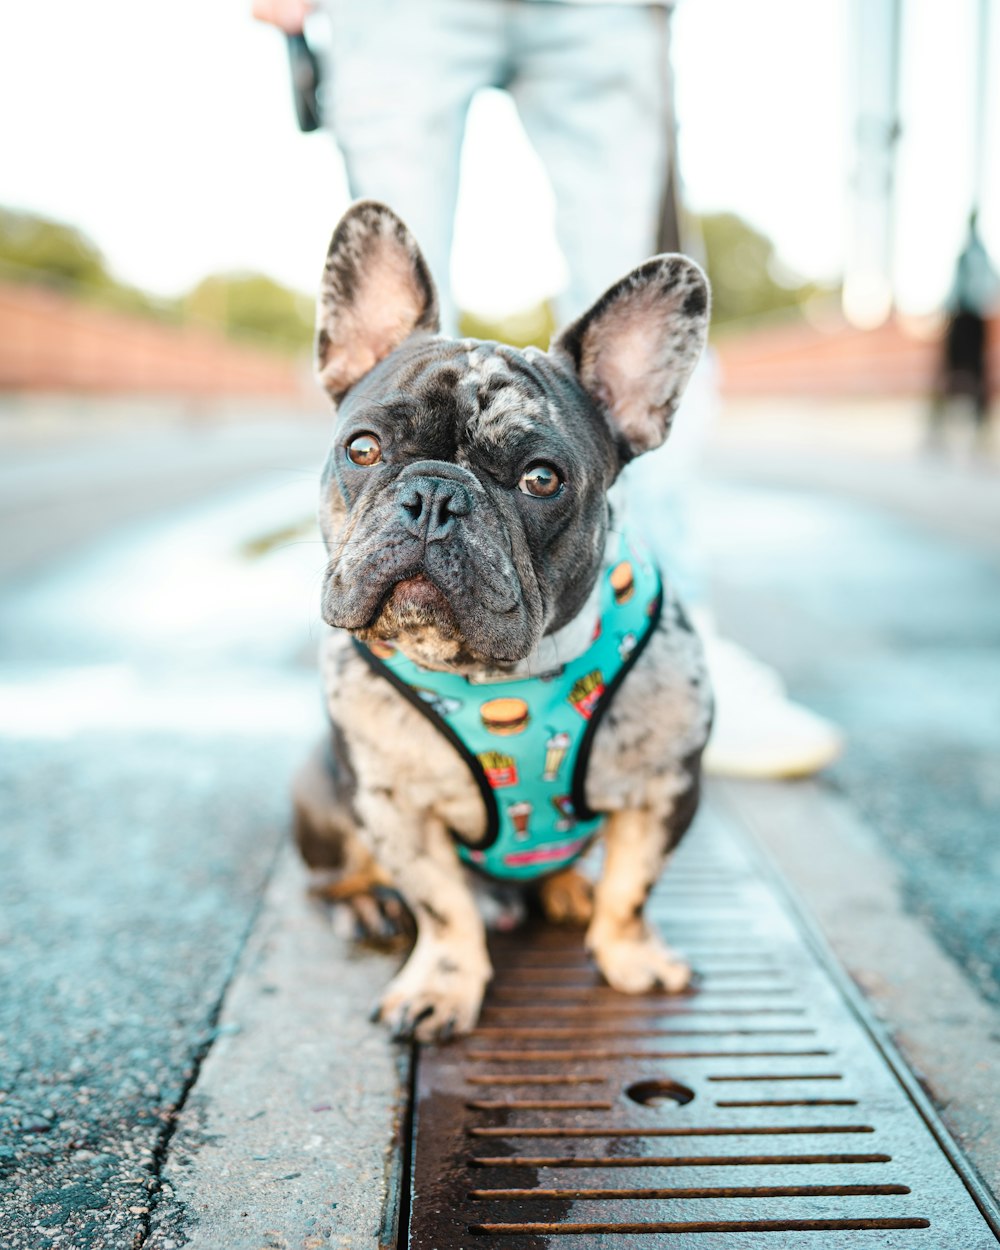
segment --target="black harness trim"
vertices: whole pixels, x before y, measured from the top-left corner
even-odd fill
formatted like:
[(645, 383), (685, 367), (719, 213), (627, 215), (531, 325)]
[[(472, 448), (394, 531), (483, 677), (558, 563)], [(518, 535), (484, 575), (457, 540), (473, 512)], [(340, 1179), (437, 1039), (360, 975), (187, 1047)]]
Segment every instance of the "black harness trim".
[(622, 683), (647, 645), (661, 618), (663, 603), (663, 586), (658, 574), (659, 590), (652, 606), (649, 623), (644, 633), (604, 691), (586, 727), (577, 752), (571, 788), (571, 798), (577, 819), (585, 821), (593, 819), (602, 814), (591, 811), (586, 800), (586, 775), (595, 734), (605, 713)]

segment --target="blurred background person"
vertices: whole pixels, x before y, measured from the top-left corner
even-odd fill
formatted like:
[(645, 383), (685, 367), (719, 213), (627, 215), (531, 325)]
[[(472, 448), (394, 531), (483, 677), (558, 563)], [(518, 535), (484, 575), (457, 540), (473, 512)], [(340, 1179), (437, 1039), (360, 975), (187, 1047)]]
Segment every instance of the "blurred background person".
[[(670, 67), (668, 0), (595, 4), (582, 0), (376, 0), (362, 5), (348, 0), (319, 0), (331, 23), (322, 107), (343, 157), (352, 195), (386, 201), (403, 217), (421, 243), (439, 289), (444, 333), (460, 331), (450, 278), (463, 140), (472, 99), (485, 87), (507, 90), (555, 193), (555, 234), (568, 266), (569, 283), (555, 302), (560, 326), (583, 311), (616, 279), (655, 252), (681, 250)], [(626, 470), (631, 505), (639, 516), (656, 518), (649, 535), (684, 600), (693, 608), (708, 649), (717, 701), (716, 727), (705, 764), (725, 774), (773, 777), (809, 774), (831, 762), (840, 751), (840, 736), (830, 723), (788, 700), (778, 675), (717, 635), (688, 513), (698, 457), (714, 403), (715, 387), (709, 362), (696, 374), (667, 449)], [(314, 6), (307, 0), (254, 0), (254, 16), (299, 36)], [(521, 171), (502, 148), (490, 155), (497, 180), (517, 180)]]
[(959, 397), (967, 397), (971, 402), (977, 442), (981, 450), (987, 445), (992, 391), (989, 359), (990, 337), (989, 314), (995, 310), (1000, 289), (1000, 280), (979, 234), (977, 226), (978, 213), (974, 211), (970, 216), (967, 239), (957, 262), (952, 287), (946, 304), (947, 322), (943, 342), (942, 360), (930, 414), (929, 440), (932, 447), (940, 445), (950, 402)]

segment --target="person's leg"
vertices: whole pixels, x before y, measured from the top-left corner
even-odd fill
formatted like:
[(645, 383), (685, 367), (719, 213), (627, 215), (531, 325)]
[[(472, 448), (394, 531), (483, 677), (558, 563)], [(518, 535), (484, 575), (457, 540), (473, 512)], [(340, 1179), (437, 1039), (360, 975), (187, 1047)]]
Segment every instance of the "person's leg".
[(656, 251), (659, 213), (666, 177), (668, 159), (666, 13), (655, 6), (543, 4), (522, 0), (514, 6), (511, 41), (513, 75), (509, 85), (526, 131), (546, 169), (555, 193), (557, 237), (569, 266), (570, 286), (560, 302), (561, 321), (579, 314), (616, 279)]
[(333, 27), (324, 106), (331, 129), (344, 157), (351, 191), (357, 197), (382, 199), (402, 217), (420, 243), (439, 289), (443, 331), (454, 332), (457, 319), (451, 296), (449, 269), (462, 140), (469, 103), (478, 88), (494, 84), (502, 42), (504, 0), (324, 0)]
[[(512, 90), (527, 132), (547, 169), (557, 199), (557, 234), (572, 276), (561, 310), (566, 318), (578, 315), (614, 281), (655, 252), (671, 147), (666, 13), (652, 6), (605, 6), (543, 5), (524, 0), (519, 4)], [(716, 633), (690, 523), (690, 497), (696, 482), (701, 448), (715, 407), (717, 390), (709, 358), (696, 370), (664, 448), (637, 459), (623, 474), (619, 492), (628, 508), (641, 522), (672, 583), (697, 614), (717, 699), (716, 725), (704, 758), (707, 770), (739, 776), (803, 776), (826, 765), (840, 752), (840, 736), (831, 724), (786, 699), (779, 676)]]

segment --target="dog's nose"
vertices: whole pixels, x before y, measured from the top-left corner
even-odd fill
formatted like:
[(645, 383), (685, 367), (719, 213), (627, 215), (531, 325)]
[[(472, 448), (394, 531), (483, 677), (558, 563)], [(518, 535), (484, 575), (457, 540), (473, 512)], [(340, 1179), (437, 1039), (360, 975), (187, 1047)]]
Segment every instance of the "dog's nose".
[(454, 527), (455, 519), (466, 515), (470, 512), (471, 504), (467, 490), (462, 484), (450, 479), (427, 477), (422, 477), (409, 480), (400, 498), (401, 523), (408, 532), (416, 537), (423, 537), (426, 542), (441, 541), (449, 537)]

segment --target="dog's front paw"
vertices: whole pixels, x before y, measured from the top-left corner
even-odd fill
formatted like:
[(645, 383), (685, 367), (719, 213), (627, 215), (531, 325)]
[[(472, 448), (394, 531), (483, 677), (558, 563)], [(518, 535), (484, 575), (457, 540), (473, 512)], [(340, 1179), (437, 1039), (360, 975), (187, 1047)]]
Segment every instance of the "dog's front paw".
[(691, 985), (692, 969), (654, 934), (648, 932), (638, 937), (588, 937), (588, 946), (600, 970), (610, 985), (621, 992), (633, 994), (643, 993), (659, 986), (671, 993), (679, 993)]
[(484, 975), (460, 963), (447, 953), (428, 961), (422, 960), (414, 968), (412, 959), (390, 983), (379, 1004), (375, 1017), (385, 1023), (397, 1039), (412, 1038), (421, 1042), (446, 1041), (453, 1036), (469, 1032), (476, 1024), (490, 971)]

